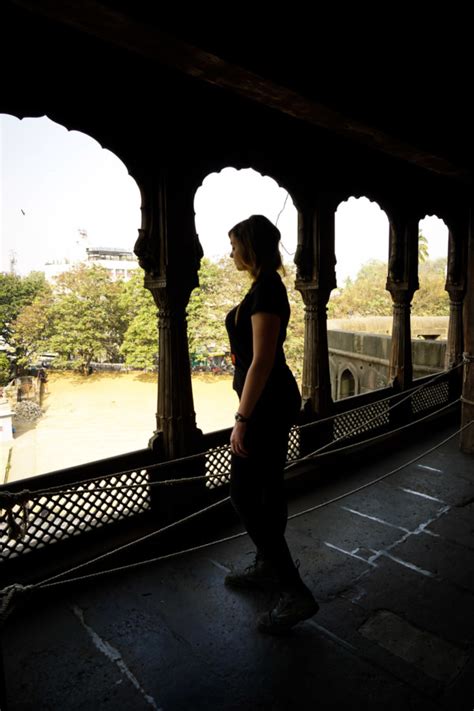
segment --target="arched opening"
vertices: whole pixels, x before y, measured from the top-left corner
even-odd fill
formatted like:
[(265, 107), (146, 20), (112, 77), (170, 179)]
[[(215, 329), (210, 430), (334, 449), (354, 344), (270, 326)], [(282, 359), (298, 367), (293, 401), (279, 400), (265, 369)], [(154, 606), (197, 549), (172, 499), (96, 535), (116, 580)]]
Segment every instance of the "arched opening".
[(237, 223), (253, 214), (263, 214), (279, 228), (281, 233), (281, 252), (286, 274), (282, 277), (287, 287), (292, 314), (284, 347), (288, 362), (297, 377), (301, 375), (304, 341), (304, 311), (301, 296), (294, 288), (295, 268), (293, 261), (297, 240), (297, 212), (287, 191), (269, 176), (264, 176), (252, 169), (238, 170), (228, 167), (219, 172), (208, 175), (196, 193), (194, 202), (196, 229), (204, 251), (199, 278), (201, 287), (192, 293), (188, 309), (188, 334), (193, 375), (193, 393), (198, 426), (205, 432), (231, 426), (236, 406), (236, 396), (232, 389), (232, 368), (224, 321), (226, 315), (243, 297), (251, 285), (249, 277), (241, 272), (237, 272), (231, 259), (228, 232)]
[(342, 373), (340, 379), (339, 396), (339, 400), (356, 394), (356, 384), (355, 379), (352, 373), (349, 369), (345, 369)]
[(436, 216), (426, 216), (419, 224), (418, 259), (418, 268), (419, 288), (414, 295), (411, 312), (411, 326), (413, 342), (413, 367), (414, 377), (420, 377), (444, 370), (446, 342), (449, 322), (449, 295), (445, 288), (446, 284), (448, 248), (448, 229), (444, 221)]
[(11, 365), (3, 391), (14, 411), (9, 480), (19, 479), (143, 448), (150, 435), (156, 403), (156, 375), (146, 387), (138, 378), (141, 373), (126, 372), (131, 366), (125, 344), (131, 341), (129, 329), (140, 310), (143, 276), (132, 250), (141, 221), (139, 189), (121, 160), (91, 137), (55, 123), (46, 117), (22, 119), (2, 114), (0, 120), (3, 142), (1, 281), (5, 309), (0, 316), (3, 341), (10, 349)]
[[(386, 214), (377, 204), (364, 197), (360, 198), (351, 197), (339, 205), (335, 215), (335, 243), (337, 288), (332, 292), (328, 305), (328, 339), (329, 355), (341, 366), (349, 360), (359, 374), (361, 392), (374, 389), (374, 382), (379, 388), (388, 376), (392, 322), (392, 300), (386, 287), (389, 240), (389, 222)], [(374, 362), (381, 376), (377, 381), (367, 376)], [(342, 383), (340, 389), (332, 382), (332, 391), (342, 393)]]

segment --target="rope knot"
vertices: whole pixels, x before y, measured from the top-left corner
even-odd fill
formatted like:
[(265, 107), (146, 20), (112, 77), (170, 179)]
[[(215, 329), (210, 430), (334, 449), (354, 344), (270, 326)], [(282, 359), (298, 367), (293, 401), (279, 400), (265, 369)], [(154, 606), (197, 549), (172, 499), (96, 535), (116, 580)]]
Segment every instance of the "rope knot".
[(15, 601), (29, 593), (36, 587), (33, 585), (28, 585), (24, 586), (20, 584), (15, 583), (0, 590), (0, 625), (4, 622), (15, 606)]

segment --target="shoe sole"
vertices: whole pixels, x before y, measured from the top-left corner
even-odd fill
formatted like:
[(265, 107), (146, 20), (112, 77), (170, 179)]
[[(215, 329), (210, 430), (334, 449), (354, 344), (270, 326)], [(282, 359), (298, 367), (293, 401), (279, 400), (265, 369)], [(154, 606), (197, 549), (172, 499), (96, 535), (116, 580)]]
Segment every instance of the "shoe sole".
[(315, 602), (313, 607), (300, 615), (296, 615), (286, 620), (276, 621), (272, 620), (271, 613), (268, 613), (262, 617), (260, 619), (257, 624), (257, 629), (261, 632), (277, 635), (284, 635), (291, 631), (294, 626), (300, 622), (304, 621), (313, 617), (319, 610), (319, 605)]

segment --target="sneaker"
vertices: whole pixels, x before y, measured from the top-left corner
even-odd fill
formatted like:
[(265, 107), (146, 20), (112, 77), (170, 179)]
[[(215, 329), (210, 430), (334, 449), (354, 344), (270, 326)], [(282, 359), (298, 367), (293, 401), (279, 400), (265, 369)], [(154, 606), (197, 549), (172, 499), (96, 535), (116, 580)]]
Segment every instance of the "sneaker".
[(310, 618), (318, 612), (319, 608), (318, 604), (309, 590), (304, 588), (296, 590), (282, 592), (278, 603), (273, 609), (261, 616), (258, 622), (258, 630), (271, 634), (283, 634), (288, 631), (299, 622)]
[(232, 588), (239, 589), (275, 590), (280, 588), (281, 584), (278, 576), (271, 565), (265, 561), (257, 558), (254, 564), (250, 565), (242, 571), (231, 572), (225, 578), (225, 585)]

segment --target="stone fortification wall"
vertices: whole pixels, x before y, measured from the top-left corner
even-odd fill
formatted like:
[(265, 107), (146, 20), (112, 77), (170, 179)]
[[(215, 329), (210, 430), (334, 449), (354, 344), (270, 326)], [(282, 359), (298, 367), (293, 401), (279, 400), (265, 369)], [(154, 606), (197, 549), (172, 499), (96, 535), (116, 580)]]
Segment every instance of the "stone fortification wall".
[[(387, 335), (339, 330), (328, 330), (328, 339), (332, 395), (334, 400), (345, 396), (367, 392), (389, 385), (389, 368), (391, 337)], [(446, 340), (425, 340), (416, 337), (412, 342), (413, 371), (415, 379), (444, 370), (444, 362), (446, 346)]]

